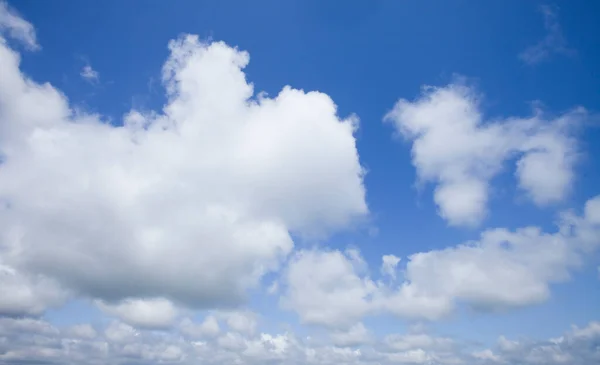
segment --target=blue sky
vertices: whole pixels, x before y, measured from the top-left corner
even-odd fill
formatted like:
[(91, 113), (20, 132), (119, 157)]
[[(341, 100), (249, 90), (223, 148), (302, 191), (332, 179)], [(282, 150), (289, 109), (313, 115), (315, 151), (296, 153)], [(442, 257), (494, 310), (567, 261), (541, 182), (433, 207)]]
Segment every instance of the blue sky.
[[(457, 1), (319, 1), (160, 1), (48, 2), (21, 0), (0, 5), (0, 154), (0, 201), (5, 203), (0, 213), (0, 284), (5, 289), (0, 310), (0, 362), (95, 363), (218, 363), (479, 364), (592, 363), (600, 358), (600, 255), (600, 190), (600, 139), (599, 6), (591, 2)], [(26, 327), (47, 342), (21, 335)]]

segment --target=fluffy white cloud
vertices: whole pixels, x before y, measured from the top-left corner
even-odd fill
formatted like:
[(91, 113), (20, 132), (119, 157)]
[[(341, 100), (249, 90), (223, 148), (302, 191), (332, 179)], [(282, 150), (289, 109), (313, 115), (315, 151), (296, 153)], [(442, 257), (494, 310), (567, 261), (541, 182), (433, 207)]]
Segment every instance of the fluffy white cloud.
[(377, 289), (376, 284), (368, 278), (361, 275), (363, 263), (355, 251), (343, 253), (338, 251), (302, 251), (296, 254), (291, 260), (286, 271), (283, 275), (283, 281), (286, 286), (281, 302), (283, 307), (297, 312), (304, 323), (313, 324), (321, 324), (336, 328), (348, 328), (355, 324), (363, 316), (371, 310), (371, 302), (369, 298)]
[(531, 118), (508, 118), (504, 120), (485, 121), (480, 110), (478, 97), (472, 89), (460, 84), (452, 84), (442, 88), (426, 87), (421, 97), (414, 101), (401, 99), (386, 116), (385, 120), (392, 122), (399, 133), (412, 142), (412, 159), (420, 181), (436, 183), (434, 200), (439, 209), (439, 214), (452, 225), (477, 225), (486, 215), (491, 179), (501, 171), (505, 161), (516, 157), (516, 175), (519, 187), (539, 206), (559, 201), (569, 193), (573, 178), (573, 168), (577, 155), (576, 141), (569, 132), (586, 115), (584, 110), (578, 109), (547, 121), (539, 109)]
[(502, 229), (488, 229), (482, 233), (480, 239), (444, 249), (418, 253), (409, 256), (404, 270), (404, 282), (379, 283), (369, 277), (367, 268), (355, 262), (364, 263), (355, 252), (351, 255), (335, 251), (307, 251), (299, 253), (291, 261), (284, 279), (285, 288), (282, 299), (283, 308), (295, 310), (303, 321), (339, 328), (348, 328), (366, 315), (387, 312), (403, 317), (437, 319), (450, 313), (459, 301), (476, 309), (490, 311), (535, 304), (546, 300), (550, 294), (550, 284), (568, 280), (571, 271), (580, 266), (583, 256), (596, 249), (600, 243), (600, 195), (586, 202), (582, 217), (567, 211), (561, 215), (556, 233), (546, 233), (537, 227), (527, 227), (513, 231)]
[(224, 320), (230, 330), (241, 333), (246, 335), (250, 335), (255, 333), (258, 323), (258, 316), (254, 313), (250, 311), (234, 311), (232, 312), (223, 312), (217, 313), (217, 317), (218, 317)]
[(35, 30), (32, 24), (20, 17), (13, 9), (9, 7), (5, 1), (0, 1), (0, 43), (4, 41), (1, 36), (3, 33), (7, 33), (11, 37), (20, 42), (30, 49), (35, 50), (40, 48), (37, 42), (36, 37)]
[(364, 316), (385, 312), (390, 312), (403, 317), (419, 317), (434, 319), (450, 312), (452, 308), (452, 297), (443, 297), (420, 292), (412, 283), (403, 282), (396, 286), (390, 283), (377, 282), (370, 278), (362, 260), (356, 251), (347, 252), (333, 251), (300, 251), (290, 262), (283, 279), (284, 289), (281, 299), (282, 308), (296, 311), (303, 323), (323, 325), (335, 329), (348, 330)]
[(353, 347), (362, 345), (368, 343), (372, 339), (372, 335), (361, 321), (347, 330), (339, 330), (331, 332), (329, 336), (333, 344), (337, 346), (344, 347)]
[[(71, 110), (65, 96), (49, 84), (38, 84), (19, 71), (19, 55), (5, 44), (0, 44), (0, 259), (4, 265), (34, 280), (16, 279), (3, 273), (10, 297), (21, 296), (22, 313), (39, 312), (47, 305), (42, 289), (55, 282), (72, 292), (106, 301), (103, 308), (128, 323), (138, 326), (164, 326), (174, 317), (171, 304), (202, 308), (241, 303), (247, 289), (256, 285), (265, 273), (276, 270), (294, 246), (290, 235), (321, 235), (344, 227), (368, 213), (354, 133), (357, 127), (357, 118), (339, 119), (334, 102), (325, 94), (285, 88), (275, 97), (253, 96), (253, 85), (246, 81), (243, 69), (249, 61), (249, 55), (220, 42), (202, 43), (194, 36), (185, 36), (169, 43), (170, 55), (163, 68), (163, 79), (169, 100), (162, 113), (130, 111), (119, 126), (103, 122), (101, 116), (77, 113)], [(16, 306), (2, 299), (0, 307)]]
[(104, 312), (112, 316), (116, 317), (121, 321), (137, 328), (142, 328), (165, 329), (172, 325), (178, 314), (177, 308), (169, 300), (162, 298), (155, 298), (153, 299), (126, 299), (116, 303), (108, 303), (101, 301), (97, 301), (98, 307)]
[(574, 243), (571, 237), (565, 237), (561, 234), (546, 234), (533, 227), (511, 232), (503, 229), (486, 231), (478, 242), (472, 242), (451, 248), (412, 255), (407, 266), (406, 276), (415, 290), (429, 296), (445, 298), (454, 298), (467, 302), (476, 307), (490, 309), (527, 305), (544, 301), (550, 295), (549, 284), (567, 279), (569, 270), (579, 263), (579, 252), (570, 247)]
[(0, 333), (4, 336), (12, 334), (28, 335), (33, 337), (34, 334), (43, 335), (55, 335), (59, 333), (58, 329), (57, 329), (48, 322), (41, 320), (29, 318), (12, 318), (0, 317)]
[(2, 261), (0, 258), (0, 285), (3, 295), (0, 296), (0, 315), (7, 315), (11, 316), (20, 315), (40, 315), (48, 307), (52, 307), (60, 305), (68, 298), (68, 293), (64, 290), (53, 280), (40, 275), (29, 275), (18, 271), (10, 266), (2, 265)]
[(180, 323), (179, 330), (182, 334), (191, 338), (199, 339), (206, 338), (211, 338), (217, 336), (221, 331), (219, 323), (216, 317), (209, 315), (204, 319), (202, 323), (198, 324), (194, 323), (190, 318), (186, 318)]
[(502, 362), (501, 358), (497, 355), (491, 350), (490, 349), (486, 349), (481, 351), (476, 351), (472, 353), (473, 357), (477, 359), (489, 362), (499, 363)]
[(503, 351), (508, 352), (514, 351), (518, 349), (520, 344), (516, 341), (509, 340), (505, 337), (501, 335), (498, 339), (497, 344), (498, 348)]

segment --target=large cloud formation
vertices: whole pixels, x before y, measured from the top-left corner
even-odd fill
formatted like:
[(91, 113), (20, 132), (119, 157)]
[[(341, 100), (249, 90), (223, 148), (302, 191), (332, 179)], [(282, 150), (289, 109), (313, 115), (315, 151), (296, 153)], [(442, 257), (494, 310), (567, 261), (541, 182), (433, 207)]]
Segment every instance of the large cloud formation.
[[(243, 69), (249, 62), (249, 54), (220, 42), (204, 43), (191, 34), (169, 42), (170, 55), (161, 72), (169, 100), (162, 111), (141, 112), (132, 109), (119, 125), (105, 122), (102, 117), (72, 110), (65, 95), (48, 83), (39, 84), (19, 71), (20, 56), (3, 38), (0, 43), (0, 265), (0, 282), (7, 291), (0, 299), (0, 313), (40, 314), (47, 305), (56, 305), (70, 293), (99, 299), (105, 311), (150, 326), (167, 325), (173, 317), (171, 302), (197, 308), (233, 305), (243, 300), (246, 289), (255, 286), (266, 272), (276, 270), (293, 248), (292, 234), (304, 235), (325, 234), (348, 225), (367, 213), (362, 171), (355, 143), (356, 118), (339, 119), (334, 102), (325, 94), (286, 87), (275, 97), (254, 96), (253, 84), (247, 83)], [(31, 44), (34, 40), (30, 27), (13, 21), (12, 33)], [(152, 317), (155, 311), (163, 312), (161, 319), (148, 322), (139, 316)], [(1, 17), (3, 27), (12, 18)]]
[(435, 182), (434, 200), (439, 209), (439, 214), (452, 225), (474, 226), (480, 223), (486, 215), (491, 180), (502, 170), (506, 161), (516, 159), (516, 177), (520, 188), (538, 205), (546, 205), (561, 201), (569, 193), (574, 177), (573, 169), (578, 157), (577, 144), (572, 132), (586, 115), (585, 109), (578, 108), (552, 119), (546, 119), (540, 109), (530, 118), (509, 118), (502, 120), (485, 121), (480, 110), (480, 97), (473, 89), (458, 83), (442, 87), (425, 87), (422, 96), (414, 101), (400, 100), (384, 118), (395, 126), (397, 132), (412, 142), (412, 159), (420, 182)]

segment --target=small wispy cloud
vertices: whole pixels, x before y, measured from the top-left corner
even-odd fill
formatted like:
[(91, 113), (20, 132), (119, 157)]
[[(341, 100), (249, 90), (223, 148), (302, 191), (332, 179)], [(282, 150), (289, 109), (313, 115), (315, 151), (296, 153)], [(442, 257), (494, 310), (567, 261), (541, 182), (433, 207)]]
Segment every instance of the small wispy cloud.
[(37, 42), (35, 30), (32, 24), (22, 18), (11, 8), (3, 1), (0, 1), (0, 35), (5, 32), (12, 38), (22, 43), (26, 47), (31, 50), (37, 50), (41, 48)]
[(544, 19), (544, 26), (546, 30), (546, 36), (536, 44), (529, 47), (519, 54), (520, 59), (527, 64), (532, 65), (537, 64), (545, 60), (553, 54), (562, 54), (569, 55), (575, 52), (567, 46), (567, 41), (562, 31), (562, 29), (558, 20), (558, 10), (557, 6), (543, 5), (539, 7)]
[(85, 65), (80, 73), (80, 76), (85, 80), (91, 83), (95, 83), (99, 81), (99, 73), (95, 70), (88, 64), (89, 65)]

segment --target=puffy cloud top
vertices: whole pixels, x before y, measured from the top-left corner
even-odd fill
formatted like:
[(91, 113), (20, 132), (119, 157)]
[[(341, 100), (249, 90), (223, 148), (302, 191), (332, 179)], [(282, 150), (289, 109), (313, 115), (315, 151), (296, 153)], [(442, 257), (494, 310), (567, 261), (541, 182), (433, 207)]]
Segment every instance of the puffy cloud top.
[[(39, 84), (19, 72), (19, 55), (4, 44), (0, 44), (0, 152), (0, 263), (11, 273), (0, 278), (21, 294), (22, 312), (39, 313), (46, 304), (54, 304), (56, 299), (45, 294), (47, 285), (57, 285), (71, 292), (105, 300), (107, 310), (126, 320), (145, 323), (144, 312), (170, 312), (169, 305), (152, 298), (163, 298), (197, 308), (240, 303), (247, 288), (256, 285), (264, 273), (275, 270), (293, 248), (291, 233), (313, 235), (340, 229), (367, 213), (363, 175), (355, 144), (356, 118), (340, 119), (336, 114), (336, 106), (326, 94), (285, 87), (275, 98), (253, 97), (253, 85), (247, 82), (243, 70), (249, 61), (249, 54), (220, 42), (204, 43), (189, 34), (169, 43), (171, 53), (162, 70), (169, 101), (162, 112), (129, 111), (121, 125), (106, 124), (99, 115), (74, 113), (64, 95), (50, 84)], [(0, 303), (1, 310), (16, 313), (15, 304)], [(162, 322), (148, 325), (170, 322), (172, 315), (167, 314)], [(125, 301), (134, 298), (151, 301)]]
[(508, 118), (504, 120), (485, 121), (479, 106), (479, 96), (470, 88), (461, 84), (451, 84), (445, 87), (425, 87), (422, 96), (412, 102), (402, 98), (386, 116), (386, 120), (392, 123), (398, 132), (412, 143), (412, 160), (421, 181), (436, 183), (434, 198), (440, 214), (449, 224), (473, 226), (479, 224), (486, 216), (491, 179), (501, 171), (506, 161), (516, 157), (516, 177), (520, 188), (539, 206), (561, 201), (569, 193), (574, 177), (573, 169), (578, 155), (577, 143), (572, 134), (573, 128), (585, 118), (586, 112), (579, 108), (553, 119), (545, 119), (540, 110), (530, 118)]

